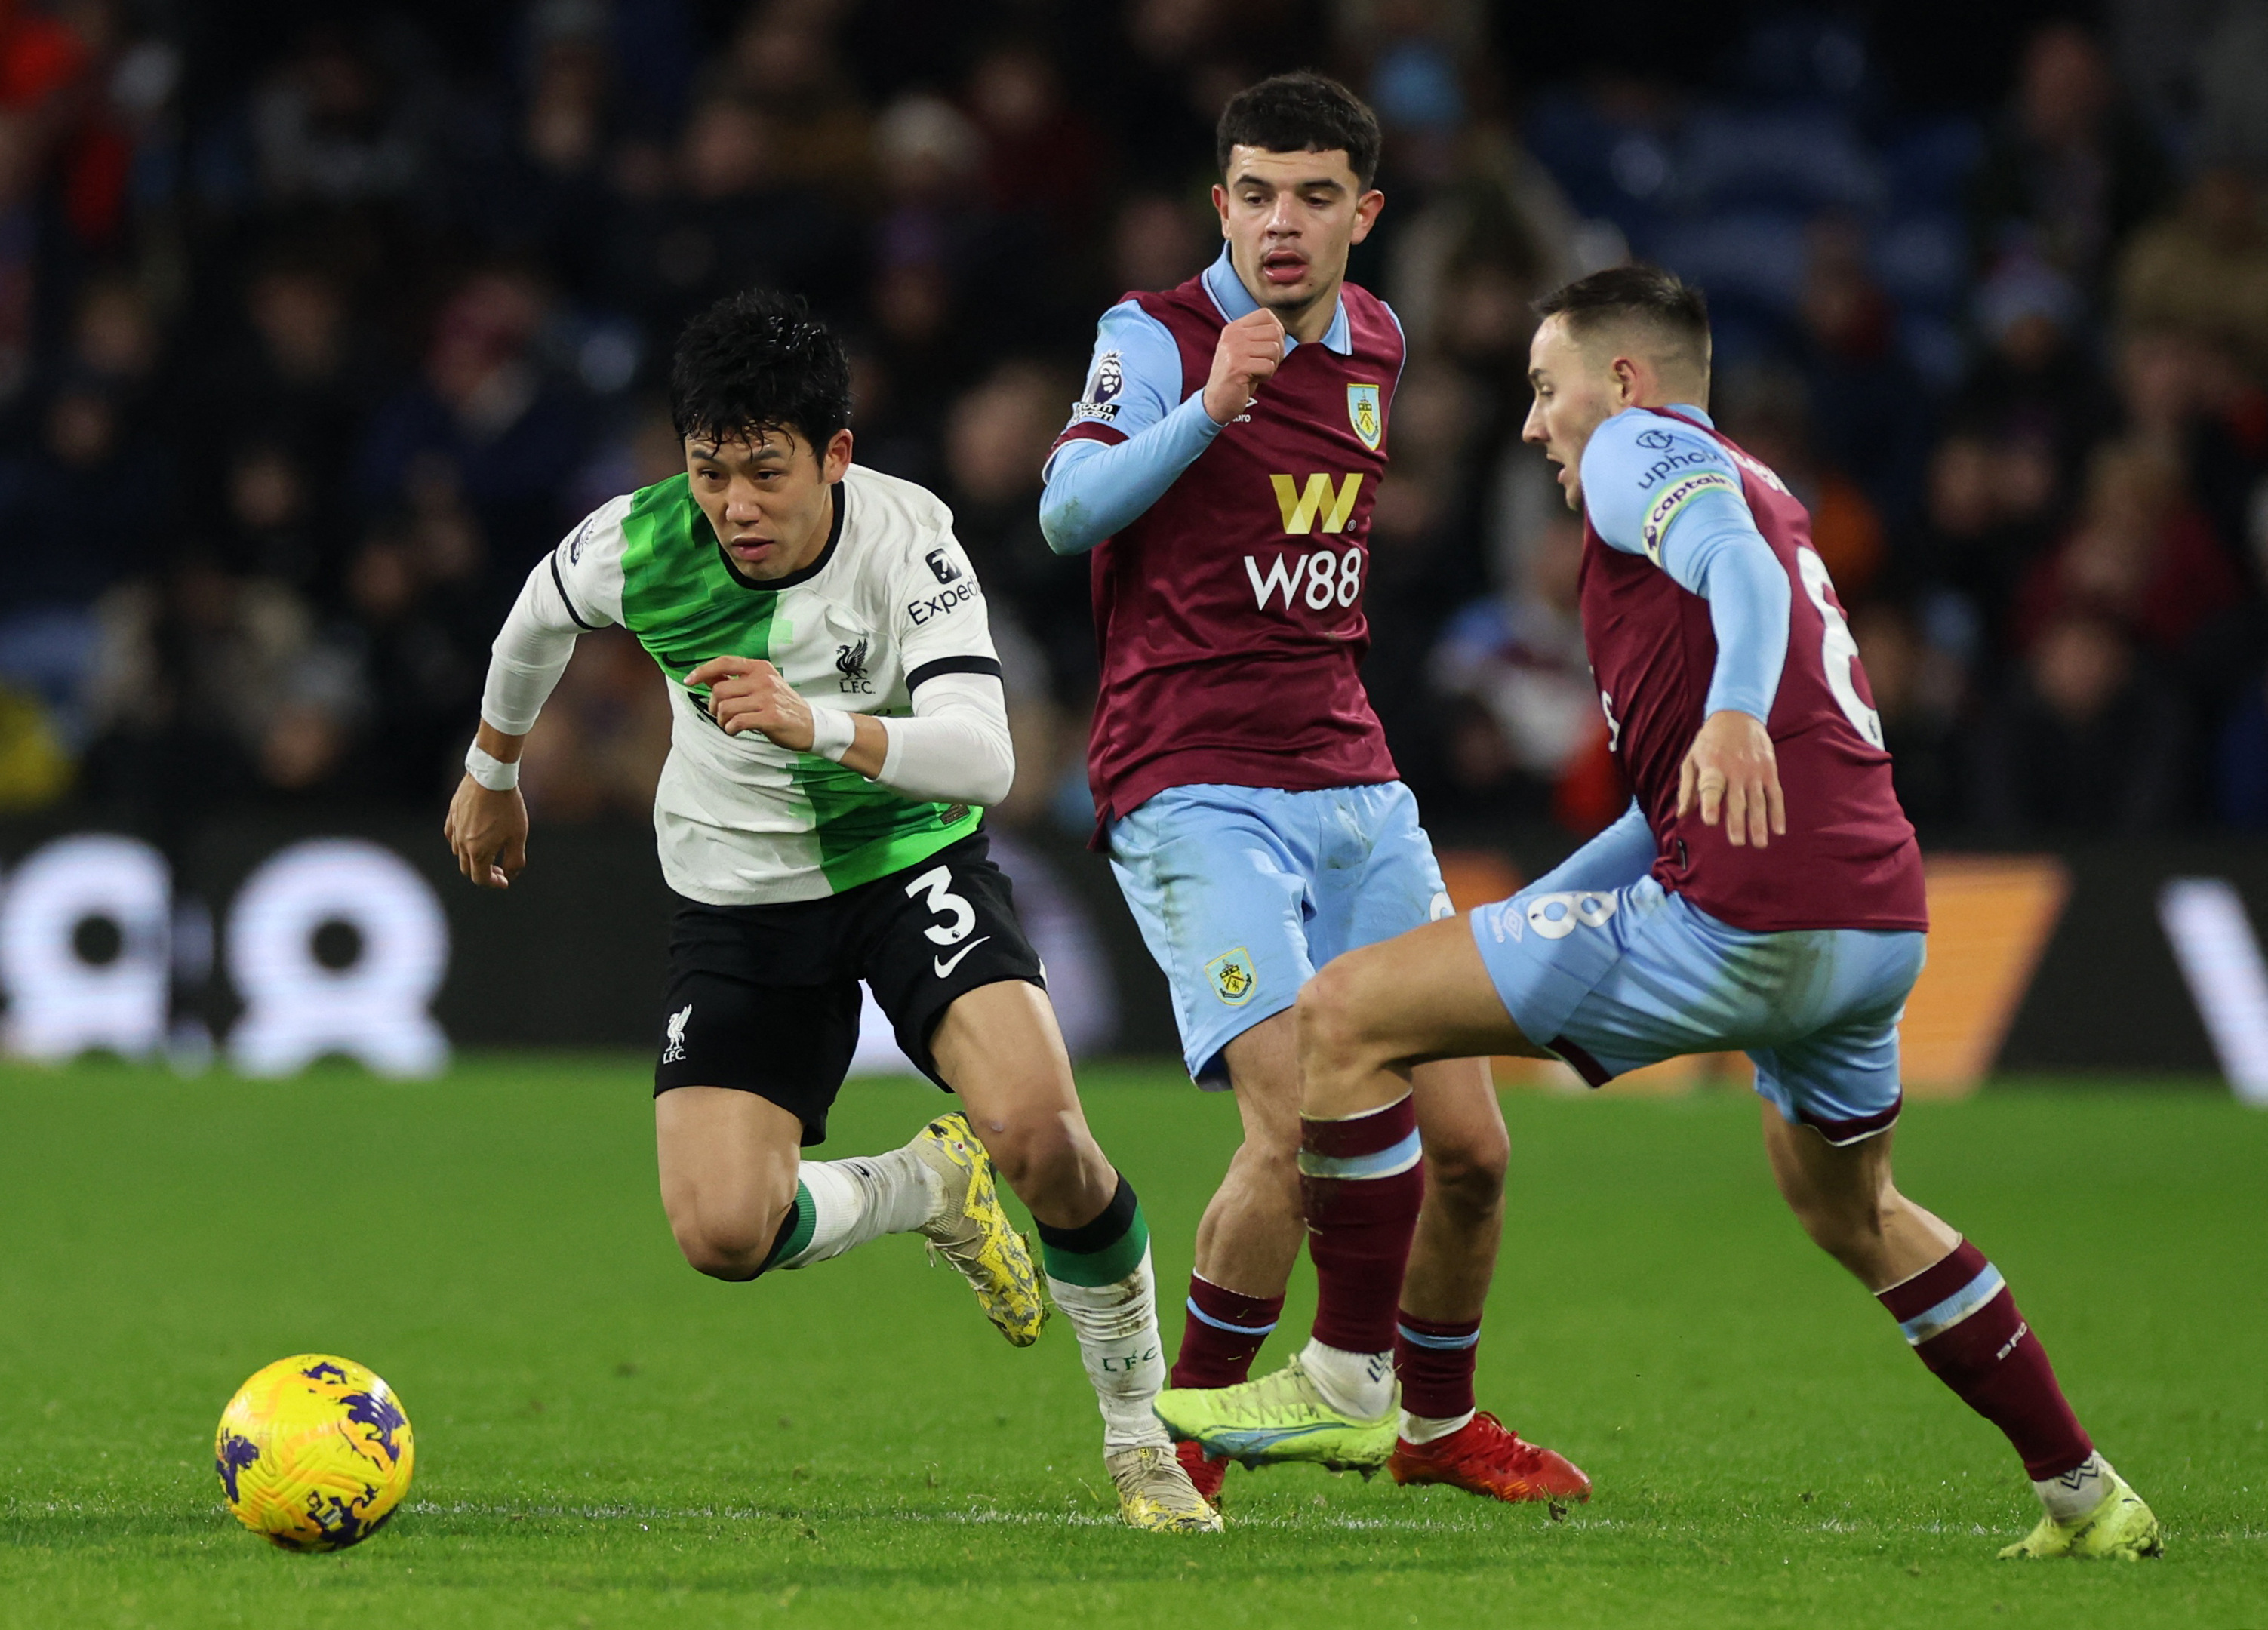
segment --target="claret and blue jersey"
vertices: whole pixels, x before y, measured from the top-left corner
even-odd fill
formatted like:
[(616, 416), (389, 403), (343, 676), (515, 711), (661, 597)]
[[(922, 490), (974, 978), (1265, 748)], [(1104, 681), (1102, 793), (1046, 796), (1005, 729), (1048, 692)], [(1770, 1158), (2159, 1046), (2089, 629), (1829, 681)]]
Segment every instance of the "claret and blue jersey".
[(1290, 344), (1276, 372), (1228, 424), (1213, 422), (1201, 400), (1222, 327), (1256, 307), (1226, 254), (1175, 290), (1129, 296), (1102, 317), (1086, 389), (1050, 455), (1042, 526), (1058, 553), (1090, 553), (1102, 672), (1088, 763), (1100, 831), (1130, 905), (1173, 989), (1189, 1071), (1207, 1085), (1226, 1085), (1220, 1054), (1234, 1036), (1289, 1007), (1303, 980), (1330, 955), (1405, 931), (1448, 909), (1438, 867), (1360, 681), (1368, 533), (1404, 350), (1401, 327), (1382, 300), (1350, 284), (1315, 342)]
[[(1629, 813), (1520, 895), (1473, 913), (1474, 939), (1513, 1021), (1594, 1082), (1683, 1053), (1742, 1049), (1756, 1064), (1757, 1088), (1786, 1115), (1845, 1142), (1889, 1126), (1900, 1102), (1896, 1025), (1920, 965), (1926, 918), (1918, 850), (1890, 786), (1889, 762), (1857, 651), (1800, 505), (1773, 472), (1719, 434), (1697, 406), (1629, 409), (1600, 425), (1581, 456), (1586, 540), (1580, 592), (1586, 642), (1617, 758), (1636, 795)], [(1789, 830), (1765, 847), (1731, 845), (1724, 828), (1676, 810), (1681, 767), (1705, 718), (1729, 709), (1764, 721), (1775, 746)]]

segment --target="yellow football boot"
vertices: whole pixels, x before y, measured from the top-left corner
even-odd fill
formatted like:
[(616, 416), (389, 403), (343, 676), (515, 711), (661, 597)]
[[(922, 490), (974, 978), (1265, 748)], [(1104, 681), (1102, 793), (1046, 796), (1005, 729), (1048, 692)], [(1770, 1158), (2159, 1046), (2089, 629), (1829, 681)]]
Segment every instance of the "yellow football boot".
[(1121, 1518), (1128, 1526), (1148, 1532), (1219, 1532), (1223, 1526), (1220, 1514), (1199, 1494), (1171, 1447), (1146, 1446), (1106, 1454), (1106, 1465), (1118, 1495)]
[(1027, 1347), (1037, 1340), (1047, 1313), (1028, 1241), (1013, 1228), (999, 1202), (991, 1161), (962, 1114), (954, 1112), (934, 1120), (907, 1146), (942, 1182), (946, 1202), (918, 1231), (927, 1239), (932, 1260), (941, 1258), (966, 1278), (988, 1318), (1012, 1346)]
[(1383, 1414), (1369, 1421), (1341, 1413), (1327, 1402), (1297, 1356), (1280, 1369), (1255, 1380), (1222, 1389), (1167, 1389), (1160, 1393), (1152, 1408), (1175, 1441), (1195, 1441), (1209, 1457), (1237, 1461), (1248, 1467), (1296, 1462), (1316, 1464), (1335, 1471), (1356, 1470), (1368, 1478), (1387, 1464), (1395, 1446), (1399, 1418), (1399, 1388)]
[(2110, 1487), (2100, 1504), (2088, 1515), (2070, 1523), (2061, 1523), (2045, 1514), (2029, 1535), (1997, 1553), (2001, 1560), (2064, 1558), (2085, 1560), (2115, 1559), (2131, 1561), (2162, 1554), (2163, 1542), (2157, 1520), (2146, 1504), (2124, 1479), (2106, 1466)]

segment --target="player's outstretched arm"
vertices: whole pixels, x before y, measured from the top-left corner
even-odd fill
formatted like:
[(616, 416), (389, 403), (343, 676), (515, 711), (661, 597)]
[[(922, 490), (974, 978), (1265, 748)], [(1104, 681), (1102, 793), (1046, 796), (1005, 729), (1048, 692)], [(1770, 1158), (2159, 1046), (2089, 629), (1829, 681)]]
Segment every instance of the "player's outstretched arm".
[[(443, 832), (460, 870), (476, 886), (503, 890), (525, 868), (528, 818), (518, 784), (519, 762), (526, 736), (571, 658), (580, 631), (602, 626), (619, 613), (619, 569), (612, 564), (620, 539), (618, 518), (624, 499), (600, 510), (531, 571), (493, 645), (481, 704), (481, 723), (467, 758), (467, 774), (453, 797)], [(571, 581), (581, 605), (569, 598)]]

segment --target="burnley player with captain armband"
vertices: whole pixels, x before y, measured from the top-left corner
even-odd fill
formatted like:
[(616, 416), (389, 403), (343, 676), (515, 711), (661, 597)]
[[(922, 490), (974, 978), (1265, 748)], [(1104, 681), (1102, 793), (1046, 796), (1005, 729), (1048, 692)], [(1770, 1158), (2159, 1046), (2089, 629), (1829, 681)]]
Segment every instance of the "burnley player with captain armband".
[[(1630, 812), (1558, 869), (1510, 899), (1338, 958), (1300, 994), (1302, 1155), (1319, 1295), (1315, 1346), (1382, 1353), (1394, 1340), (1395, 1274), (1418, 1225), (1417, 1200), (1387, 1155), (1409, 1121), (1412, 1061), (1480, 1053), (1557, 1056), (1593, 1084), (1673, 1056), (1742, 1050), (1754, 1064), (1767, 1154), (1782, 1193), (1809, 1235), (1874, 1294), (1926, 1367), (2009, 1439), (2044, 1509), (2035, 1529), (2002, 1557), (2149, 1557), (2161, 1546), (2150, 1508), (2095, 1450), (2000, 1274), (1976, 1245), (1897, 1191), (1889, 1155), (1902, 1098), (1897, 1024), (1922, 963), (1926, 914), (1920, 854), (1892, 789), (1889, 759), (1858, 652), (1802, 507), (1774, 472), (1717, 431), (1708, 415), (1710, 331), (1702, 295), (1657, 268), (1624, 267), (1594, 274), (1541, 302), (1528, 378), (1536, 395), (1523, 436), (1543, 448), (1587, 526), (1580, 610), (1616, 760), (1637, 796)], [(1304, 1406), (1307, 1442), (1357, 1430), (1385, 1397), (1345, 1385), (1342, 1365), (1222, 1390), (1162, 1392), (1156, 1408), (1177, 1437), (1223, 1447), (1254, 1443)], [(1298, 1457), (1264, 1443), (1254, 1458)]]

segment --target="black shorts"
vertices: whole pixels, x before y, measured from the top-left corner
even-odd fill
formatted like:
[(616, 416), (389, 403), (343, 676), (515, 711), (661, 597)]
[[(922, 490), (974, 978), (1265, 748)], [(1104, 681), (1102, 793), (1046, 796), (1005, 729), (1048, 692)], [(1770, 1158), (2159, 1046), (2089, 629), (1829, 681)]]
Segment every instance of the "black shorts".
[(989, 859), (989, 841), (981, 830), (897, 872), (827, 898), (775, 905), (721, 907), (684, 900), (673, 919), (665, 1021), (655, 1075), (655, 1092), (700, 1084), (746, 1090), (777, 1105), (802, 1120), (804, 1146), (823, 1142), (828, 1112), (845, 1077), (858, 1043), (863, 979), (894, 1025), (899, 1047), (940, 1088), (952, 1090), (938, 1073), (928, 1043), (946, 1007), (969, 989), (1014, 979), (1044, 987), (1043, 969), (1013, 913), (1010, 880)]

